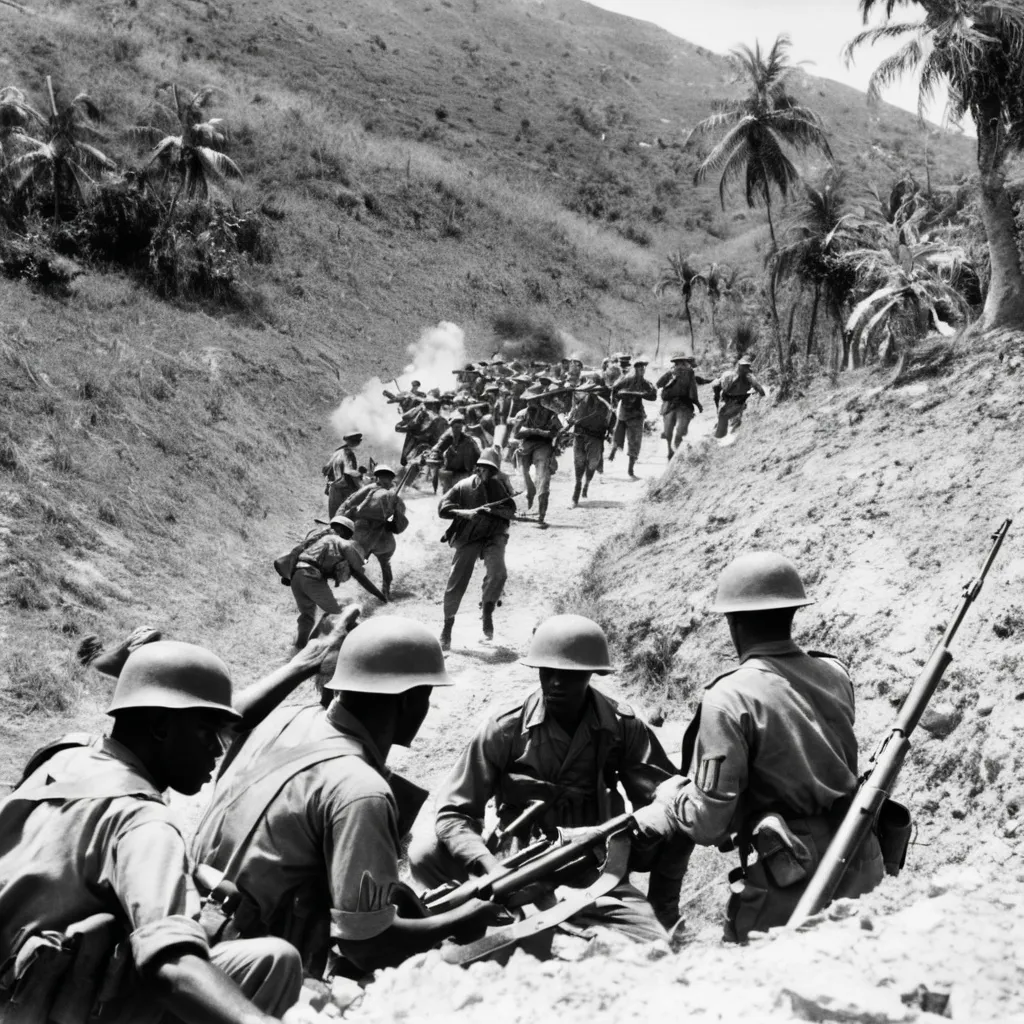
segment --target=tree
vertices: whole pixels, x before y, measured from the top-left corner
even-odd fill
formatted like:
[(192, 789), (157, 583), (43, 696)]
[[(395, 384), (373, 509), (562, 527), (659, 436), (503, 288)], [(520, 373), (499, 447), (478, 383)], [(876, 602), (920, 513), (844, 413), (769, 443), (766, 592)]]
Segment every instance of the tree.
[(724, 298), (731, 294), (737, 278), (737, 271), (728, 269), (724, 264), (712, 262), (708, 268), (697, 275), (695, 282), (703, 285), (707, 295), (710, 313), (712, 338), (717, 338), (715, 315), (718, 304)]
[(14, 150), (10, 144), (12, 140), (18, 141), (24, 139), (27, 128), (34, 122), (41, 126), (45, 124), (45, 118), (27, 102), (27, 96), (18, 87), (8, 86), (0, 90), (0, 167), (4, 166)]
[(92, 122), (100, 120), (99, 110), (87, 94), (81, 92), (67, 105), (58, 108), (50, 75), (46, 76), (46, 84), (50, 113), (46, 118), (29, 106), (20, 93), (16, 95), (6, 90), (8, 106), (43, 125), (43, 138), (38, 139), (21, 132), (20, 143), (27, 151), (9, 161), (7, 169), (16, 193), (43, 176), (49, 176), (53, 192), (54, 220), (59, 223), (62, 197), (67, 194), (69, 185), (83, 200), (85, 192), (84, 181), (92, 181), (88, 173), (88, 168), (115, 169), (114, 162), (84, 138), (102, 137)]
[(690, 329), (691, 343), (696, 351), (694, 333), (690, 307), (694, 287), (700, 284), (703, 279), (688, 257), (684, 257), (681, 250), (668, 255), (668, 265), (663, 270), (654, 287), (654, 293), (660, 297), (666, 290), (678, 290)]
[(694, 172), (694, 182), (699, 185), (711, 174), (720, 174), (719, 185), (720, 201), (724, 210), (726, 186), (734, 179), (743, 176), (747, 206), (752, 208), (760, 202), (765, 203), (773, 251), (777, 248), (772, 212), (771, 191), (774, 186), (785, 197), (800, 175), (787, 150), (817, 148), (831, 161), (832, 155), (821, 119), (812, 110), (799, 104), (788, 92), (788, 81), (796, 67), (788, 62), (789, 38), (783, 34), (778, 37), (766, 56), (757, 42), (753, 50), (743, 45), (731, 52), (734, 63), (749, 83), (747, 95), (740, 101), (721, 103), (719, 110), (696, 125), (689, 136), (712, 133), (726, 127), (728, 131)]
[(825, 313), (835, 324), (840, 320), (842, 308), (856, 280), (853, 265), (843, 257), (864, 243), (863, 232), (869, 222), (863, 208), (850, 199), (845, 172), (830, 167), (817, 181), (802, 182), (802, 194), (795, 204), (784, 231), (784, 243), (771, 262), (771, 271), (775, 280), (793, 279), (812, 290), (812, 303), (806, 345), (807, 358), (812, 355), (819, 308), (824, 299)]
[(235, 163), (223, 152), (228, 141), (221, 118), (202, 120), (204, 109), (210, 104), (215, 90), (208, 86), (190, 94), (180, 91), (175, 84), (165, 84), (157, 90), (169, 89), (173, 106), (169, 108), (163, 104), (156, 104), (157, 119), (164, 119), (178, 134), (168, 134), (162, 127), (151, 125), (136, 126), (132, 133), (139, 137), (158, 140), (146, 159), (146, 166), (157, 165), (164, 170), (165, 179), (173, 174), (178, 176), (178, 183), (165, 223), (171, 224), (177, 203), (184, 192), (188, 198), (208, 195), (212, 183), (227, 178), (242, 178), (241, 172)]
[[(869, 81), (868, 101), (877, 101), (883, 89), (908, 73), (917, 70), (920, 117), (941, 83), (948, 87), (948, 117), (956, 123), (969, 114), (976, 127), (982, 217), (990, 254), (991, 278), (979, 327), (984, 330), (1019, 327), (1024, 323), (1024, 268), (1017, 244), (1012, 200), (1006, 188), (1006, 167), (1009, 156), (1024, 149), (1024, 11), (1019, 0), (884, 0), (885, 24), (861, 32), (844, 49), (849, 63), (857, 49), (883, 39), (904, 38), (905, 44), (876, 68)], [(893, 14), (898, 7), (919, 7), (924, 15), (914, 22), (893, 22)], [(864, 23), (883, 0), (858, 0)]]

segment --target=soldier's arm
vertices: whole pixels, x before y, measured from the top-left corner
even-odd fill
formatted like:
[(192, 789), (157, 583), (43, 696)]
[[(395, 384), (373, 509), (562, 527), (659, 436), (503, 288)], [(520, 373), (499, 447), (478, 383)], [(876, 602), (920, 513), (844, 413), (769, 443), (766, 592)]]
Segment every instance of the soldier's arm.
[(673, 372), (670, 370), (661, 375), (656, 382), (655, 387), (660, 388), (664, 387), (673, 378)]
[(657, 392), (655, 386), (650, 381), (645, 379), (641, 385), (641, 391), (645, 400), (653, 400), (657, 398)]
[(752, 388), (758, 392), (760, 396), (765, 397), (766, 393), (764, 387), (752, 375), (748, 379)]

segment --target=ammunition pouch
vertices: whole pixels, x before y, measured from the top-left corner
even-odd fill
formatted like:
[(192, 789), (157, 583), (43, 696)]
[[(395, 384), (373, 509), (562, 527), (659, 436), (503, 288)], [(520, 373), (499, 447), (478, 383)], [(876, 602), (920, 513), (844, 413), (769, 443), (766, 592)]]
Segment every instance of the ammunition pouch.
[(752, 844), (758, 855), (758, 859), (773, 883), (780, 888), (787, 888), (807, 878), (813, 857), (805, 843), (797, 837), (781, 815), (773, 813), (766, 815), (757, 822), (752, 833)]
[(881, 806), (875, 825), (875, 833), (878, 839), (886, 874), (896, 876), (904, 866), (912, 831), (912, 819), (909, 808), (888, 797)]

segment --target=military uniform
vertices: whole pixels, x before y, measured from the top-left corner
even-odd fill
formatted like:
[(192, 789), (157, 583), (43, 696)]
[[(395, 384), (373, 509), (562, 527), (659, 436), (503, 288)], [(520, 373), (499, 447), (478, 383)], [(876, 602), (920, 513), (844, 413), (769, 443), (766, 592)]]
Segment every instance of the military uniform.
[[(642, 442), (645, 417), (644, 400), (656, 400), (657, 393), (653, 384), (645, 378), (640, 377), (634, 372), (620, 378), (612, 388), (612, 400), (616, 407), (617, 419), (613, 442), (613, 451), (626, 446), (629, 459), (634, 460), (639, 457)], [(638, 395), (623, 395), (623, 391), (637, 391)]]
[(325, 493), (328, 497), (328, 518), (333, 518), (343, 500), (358, 488), (360, 477), (355, 451), (346, 444), (336, 449), (323, 469), (326, 479)]
[[(528, 503), (531, 507), (535, 496), (539, 498), (545, 509), (550, 491), (551, 463), (554, 453), (553, 442), (562, 428), (561, 420), (556, 413), (535, 402), (530, 402), (515, 418), (511, 433), (513, 438), (519, 440), (519, 456)], [(533, 429), (545, 431), (551, 436), (545, 437), (534, 436), (526, 432)], [(531, 477), (530, 469), (535, 469), (536, 481)]]
[(340, 614), (342, 609), (327, 582), (333, 581), (338, 585), (351, 579), (351, 568), (363, 571), (364, 557), (354, 542), (343, 539), (333, 532), (328, 532), (311, 544), (299, 555), (290, 585), (298, 610), (296, 646), (305, 647), (315, 623), (317, 607), (329, 614)]
[(482, 450), (480, 442), (463, 429), (462, 435), (457, 441), (450, 426), (435, 444), (430, 453), (430, 459), (441, 459), (440, 484), (445, 491), (450, 490), (453, 485), (471, 475)]
[[(507, 578), (505, 556), (510, 518), (515, 512), (512, 490), (503, 474), (485, 482), (479, 474), (473, 474), (456, 485), (443, 496), (438, 508), (439, 516), (453, 519), (445, 538), (453, 549), (452, 563), (444, 595), (443, 611), (446, 621), (457, 614), (477, 561), (483, 560), (485, 568), (482, 596), (483, 604), (498, 604)], [(493, 502), (503, 502), (492, 514), (482, 513), (471, 519), (451, 516), (452, 510), (477, 508)]]
[(397, 546), (395, 535), (408, 525), (405, 513), (405, 503), (393, 489), (374, 483), (365, 486), (348, 498), (341, 507), (340, 512), (352, 519), (354, 526), (352, 541), (360, 551), (365, 560), (374, 554), (380, 564), (382, 575), (382, 593), (389, 598), (393, 575), (390, 562)]
[(761, 384), (749, 373), (745, 378), (735, 371), (726, 371), (714, 384), (717, 395), (721, 395), (715, 437), (721, 439), (741, 425), (743, 411), (750, 392), (755, 389), (763, 398), (765, 391)]
[(294, 949), (281, 941), (223, 942), (211, 947), (199, 920), (200, 901), (190, 875), (185, 840), (162, 796), (140, 760), (122, 744), (110, 738), (69, 737), (0, 804), (0, 988), (0, 1017), (6, 993), (34, 944), (45, 944), (50, 937), (95, 914), (110, 913), (126, 932), (133, 970), (115, 1003), (119, 1013), (139, 1023), (163, 1016), (151, 971), (170, 953), (188, 953), (206, 959), (229, 975), (262, 1010), (277, 1017), (297, 1001), (302, 979), (301, 965)]
[(697, 384), (711, 382), (702, 378), (697, 378), (692, 367), (685, 365), (678, 374), (674, 369), (665, 373), (657, 380), (655, 387), (661, 389), (663, 428), (663, 436), (673, 451), (678, 448), (682, 440), (687, 435), (689, 425), (693, 418), (695, 407), (700, 407)]
[(243, 936), (273, 935), (286, 939), (299, 949), (307, 973), (323, 975), (332, 937), (347, 956), (346, 941), (360, 941), (379, 935), (391, 926), (397, 910), (389, 900), (398, 880), (399, 837), (398, 810), (380, 754), (363, 725), (336, 701), (326, 710), (317, 705), (276, 709), (245, 738), (215, 786), (209, 808), (199, 826), (192, 849), (196, 860), (222, 870), (244, 896), (232, 926)]
[[(410, 867), (423, 884), (433, 885), (447, 879), (466, 880), (471, 865), (489, 851), (481, 834), (487, 802), (494, 798), (500, 827), (509, 825), (534, 800), (543, 800), (548, 805), (530, 835), (518, 838), (519, 847), (541, 836), (553, 837), (558, 827), (582, 827), (600, 824), (625, 810), (617, 785), (621, 784), (633, 806), (644, 806), (653, 799), (657, 784), (676, 773), (652, 731), (626, 705), (616, 702), (591, 685), (584, 718), (570, 737), (547, 711), (539, 688), (514, 708), (490, 718), (464, 750), (438, 793), (434, 838), (415, 840), (410, 850)], [(578, 925), (601, 924), (613, 926), (641, 942), (667, 938), (665, 932), (642, 894), (625, 879), (607, 897), (570, 920)], [(679, 876), (685, 868), (685, 859), (677, 869)], [(586, 878), (572, 884), (590, 884)]]
[(578, 486), (585, 473), (587, 484), (602, 464), (604, 444), (612, 411), (607, 402), (597, 394), (591, 392), (579, 395), (567, 424), (573, 428), (574, 470)]
[[(716, 679), (707, 689), (697, 716), (687, 731), (683, 757), (690, 776), (667, 783), (658, 800), (668, 797), (669, 817), (675, 828), (701, 845), (719, 845), (735, 834), (744, 866), (752, 848), (760, 851), (758, 862), (746, 868), (742, 890), (730, 897), (725, 938), (743, 942), (751, 932), (785, 924), (840, 823), (857, 784), (857, 744), (854, 732), (854, 691), (845, 666), (830, 656), (804, 652), (791, 640), (759, 644), (746, 652), (738, 669)], [(843, 878), (836, 897), (853, 897), (871, 890), (882, 879), (883, 867), (878, 841), (872, 834)], [(779, 829), (771, 825), (774, 836), (759, 824), (772, 813), (783, 821), (790, 834), (781, 841), (785, 852), (779, 852)]]

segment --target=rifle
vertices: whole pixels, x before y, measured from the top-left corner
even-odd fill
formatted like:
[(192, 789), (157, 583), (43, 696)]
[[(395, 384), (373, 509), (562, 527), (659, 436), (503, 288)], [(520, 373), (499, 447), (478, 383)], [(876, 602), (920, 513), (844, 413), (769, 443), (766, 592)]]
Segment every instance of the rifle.
[(474, 898), (507, 905), (521, 890), (536, 883), (551, 883), (595, 862), (594, 857), (600, 847), (606, 850), (600, 877), (585, 889), (570, 889), (568, 895), (553, 906), (509, 925), (492, 931), (482, 938), (464, 945), (446, 944), (440, 953), (447, 963), (468, 964), (557, 926), (613, 889), (627, 873), (634, 822), (631, 814), (621, 814), (569, 841), (541, 840), (517, 852), (487, 874), (473, 878), (455, 887), (443, 886), (425, 893), (422, 902), (428, 914), (439, 914), (462, 905)]
[[(910, 749), (909, 737), (917, 725), (953, 657), (948, 648), (970, 606), (977, 597), (1012, 522), (1007, 518), (992, 535), (993, 544), (978, 576), (964, 586), (962, 600), (951, 622), (918, 676), (910, 693), (905, 700), (892, 730), (882, 741), (868, 762), (872, 766), (862, 781), (839, 828), (789, 920), (788, 927), (796, 927), (828, 904), (836, 891), (850, 862), (855, 858), (887, 802), (896, 778)], [(902, 865), (902, 849), (893, 863), (886, 863), (887, 872), (895, 874)], [(905, 825), (909, 838), (909, 821)]]

